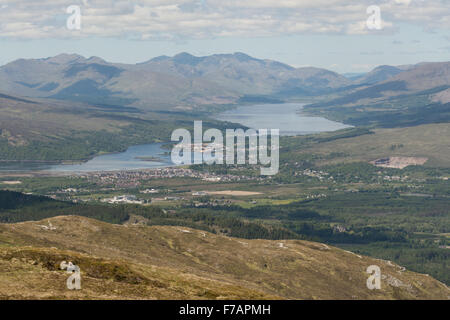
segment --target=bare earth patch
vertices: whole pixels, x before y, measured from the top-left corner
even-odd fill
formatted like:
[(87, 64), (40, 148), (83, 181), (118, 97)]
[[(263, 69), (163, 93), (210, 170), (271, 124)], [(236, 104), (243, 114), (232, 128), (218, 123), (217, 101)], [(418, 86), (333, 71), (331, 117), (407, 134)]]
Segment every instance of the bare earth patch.
[(17, 185), (23, 183), (20, 181), (0, 181), (1, 184), (12, 185)]
[(388, 157), (386, 158), (382, 158), (369, 162), (378, 167), (395, 168), (402, 169), (410, 165), (421, 165), (425, 164), (428, 159), (429, 158), (421, 157)]
[(432, 96), (432, 101), (435, 102), (439, 102), (443, 104), (450, 102), (450, 89), (447, 89), (442, 91), (438, 93), (437, 93)]

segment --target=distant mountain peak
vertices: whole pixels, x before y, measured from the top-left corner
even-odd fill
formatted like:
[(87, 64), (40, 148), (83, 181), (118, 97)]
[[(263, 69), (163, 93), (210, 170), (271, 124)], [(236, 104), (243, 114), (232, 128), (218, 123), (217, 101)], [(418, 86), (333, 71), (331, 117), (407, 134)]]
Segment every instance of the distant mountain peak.
[(236, 52), (232, 55), (240, 61), (250, 61), (259, 60), (246, 54), (241, 52)]
[(174, 58), (181, 57), (197, 58), (195, 56), (187, 52), (181, 52), (179, 53), (175, 55), (174, 54)]
[(182, 64), (195, 65), (199, 63), (202, 59), (201, 57), (197, 57), (186, 52), (181, 52), (173, 57), (174, 62), (177, 63)]
[(140, 63), (137, 63), (137, 65), (141, 64), (145, 64), (153, 62), (157, 62), (169, 60), (172, 58), (166, 55), (160, 55), (162, 56), (158, 56), (145, 61)]
[(95, 103), (108, 97), (109, 101), (128, 101), (133, 101), (134, 105), (144, 108), (158, 108), (162, 105), (175, 106), (181, 103), (194, 106), (222, 101), (225, 96), (227, 103), (237, 101), (243, 96), (261, 96), (276, 95), (286, 97), (317, 95), (350, 85), (350, 81), (344, 77), (328, 70), (317, 68), (296, 68), (274, 60), (255, 58), (245, 53), (241, 52), (196, 56), (187, 52), (181, 52), (173, 56), (160, 56), (138, 64), (110, 63), (99, 57), (94, 56), (88, 58), (75, 54), (62, 54), (46, 59), (28, 59), (0, 67), (0, 90), (14, 94), (32, 97), (46, 97)]
[(86, 58), (80, 55), (76, 54), (69, 54), (64, 53), (56, 55), (56, 56), (43, 59), (42, 60), (49, 62), (61, 64), (69, 63), (70, 62), (82, 60), (86, 60)]
[(394, 66), (386, 65), (380, 65), (375, 68), (371, 71), (367, 73), (363, 76), (356, 79), (355, 78), (356, 83), (360, 84), (364, 84), (368, 85), (373, 84), (387, 80), (402, 72), (403, 71), (399, 68)]
[(93, 63), (105, 63), (107, 62), (103, 59), (99, 57), (95, 56), (92, 56), (86, 60), (86, 62)]

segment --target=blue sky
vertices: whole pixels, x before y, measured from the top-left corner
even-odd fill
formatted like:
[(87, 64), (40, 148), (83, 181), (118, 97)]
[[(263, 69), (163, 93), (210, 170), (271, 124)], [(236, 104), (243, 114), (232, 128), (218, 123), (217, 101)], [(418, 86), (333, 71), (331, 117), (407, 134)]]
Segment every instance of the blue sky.
[[(158, 0), (130, 2), (116, 1), (111, 5), (108, 0), (41, 1), (34, 6), (19, 0), (0, 0), (0, 65), (19, 58), (41, 58), (63, 53), (77, 53), (87, 57), (98, 56), (112, 62), (134, 63), (141, 62), (160, 55), (173, 55), (183, 51), (198, 55), (221, 53), (244, 52), (258, 58), (274, 59), (297, 67), (306, 66), (317, 66), (340, 72), (364, 72), (383, 64), (397, 65), (417, 63), (423, 61), (448, 61), (450, 56), (450, 1), (430, 0), (395, 0), (369, 1), (317, 0), (313, 2), (304, 0), (254, 0), (250, 6), (237, 1), (195, 0)], [(366, 24), (368, 6), (375, 3), (380, 6), (383, 29), (369, 31)], [(81, 30), (67, 30), (66, 21), (70, 15), (64, 11), (71, 4), (81, 7)]]

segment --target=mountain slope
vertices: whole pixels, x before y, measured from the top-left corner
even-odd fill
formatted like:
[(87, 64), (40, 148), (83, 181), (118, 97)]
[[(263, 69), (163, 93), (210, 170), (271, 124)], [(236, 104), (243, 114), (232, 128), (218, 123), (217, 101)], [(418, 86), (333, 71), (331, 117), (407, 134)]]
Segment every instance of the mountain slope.
[[(288, 298), (295, 299), (447, 299), (450, 293), (444, 285), (428, 276), (407, 271), (389, 262), (360, 256), (324, 244), (302, 241), (240, 240), (180, 227), (150, 227), (134, 225), (114, 225), (76, 216), (64, 216), (38, 222), (29, 222), (0, 226), (0, 264), (4, 271), (0, 275), (0, 298), (96, 298), (193, 299), (197, 298), (222, 299)], [(58, 266), (64, 259), (80, 266), (82, 274), (82, 290), (75, 292), (65, 289), (66, 272), (58, 271)], [(369, 265), (379, 265), (382, 273), (381, 290), (370, 290), (365, 286), (368, 275), (365, 271)]]
[(390, 81), (404, 81), (406, 84), (406, 88), (410, 91), (422, 91), (440, 87), (443, 86), (450, 86), (450, 62), (435, 62), (431, 63), (421, 63), (417, 65), (413, 68), (407, 70), (391, 78)]
[[(306, 106), (306, 110), (314, 114), (326, 114), (331, 118), (355, 125), (374, 125), (384, 127), (400, 127), (431, 123), (440, 123), (450, 121), (450, 108), (448, 90), (450, 86), (450, 62), (438, 62), (434, 63), (421, 63), (414, 66), (399, 67), (400, 70), (407, 69), (383, 81), (370, 85), (365, 85), (356, 89), (349, 90), (339, 97), (329, 101)], [(394, 69), (394, 73), (399, 71)]]
[(377, 83), (388, 79), (402, 72), (403, 70), (397, 67), (384, 65), (383, 66), (379, 66), (362, 76), (355, 79), (354, 83), (359, 84), (368, 85)]
[(145, 119), (142, 114), (137, 115), (137, 108), (118, 106), (90, 105), (76, 102), (42, 98), (26, 98), (0, 93), (0, 160), (75, 160), (88, 159), (97, 153), (123, 151), (133, 144), (149, 143), (162, 138), (167, 139), (174, 128), (181, 125), (172, 121), (161, 121), (161, 117), (154, 120)]
[[(354, 104), (368, 102), (374, 102), (367, 99), (377, 100), (415, 94), (426, 94), (430, 90), (429, 94), (443, 91), (450, 87), (450, 62), (439, 62), (437, 63), (425, 63), (419, 64), (403, 72), (399, 68), (393, 69), (389, 68), (391, 74), (396, 72), (396, 75), (390, 77), (384, 81), (375, 81), (376, 84), (360, 88), (349, 94), (337, 99), (330, 101), (324, 105), (341, 104)], [(386, 77), (386, 74), (378, 75), (375, 68), (372, 75), (379, 78)], [(367, 76), (366, 81), (370, 81), (371, 76)], [(381, 67), (379, 68), (386, 69), (387, 67)]]
[(247, 95), (307, 95), (324, 93), (351, 84), (350, 80), (336, 73), (324, 69), (314, 68), (296, 68), (274, 61), (257, 59), (241, 53), (212, 55), (203, 57), (195, 57), (185, 52), (171, 57), (157, 57), (146, 62), (133, 65), (109, 63), (97, 57), (87, 59), (77, 55), (64, 54), (45, 59), (16, 60), (0, 68), (0, 90), (17, 95), (35, 97), (48, 97), (93, 103), (128, 105), (133, 104), (145, 109), (157, 109), (162, 110), (179, 105), (220, 104), (234, 102)]

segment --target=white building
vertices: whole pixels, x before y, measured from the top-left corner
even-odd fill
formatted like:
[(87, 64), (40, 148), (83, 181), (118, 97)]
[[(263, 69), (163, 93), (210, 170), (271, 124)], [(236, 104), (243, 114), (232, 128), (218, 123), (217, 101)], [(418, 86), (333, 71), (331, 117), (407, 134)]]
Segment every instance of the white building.
[(108, 199), (104, 199), (103, 202), (106, 202), (112, 204), (118, 204), (122, 203), (133, 204), (142, 204), (145, 202), (142, 200), (138, 200), (136, 196), (132, 195), (122, 195), (120, 196), (115, 196), (112, 198)]

